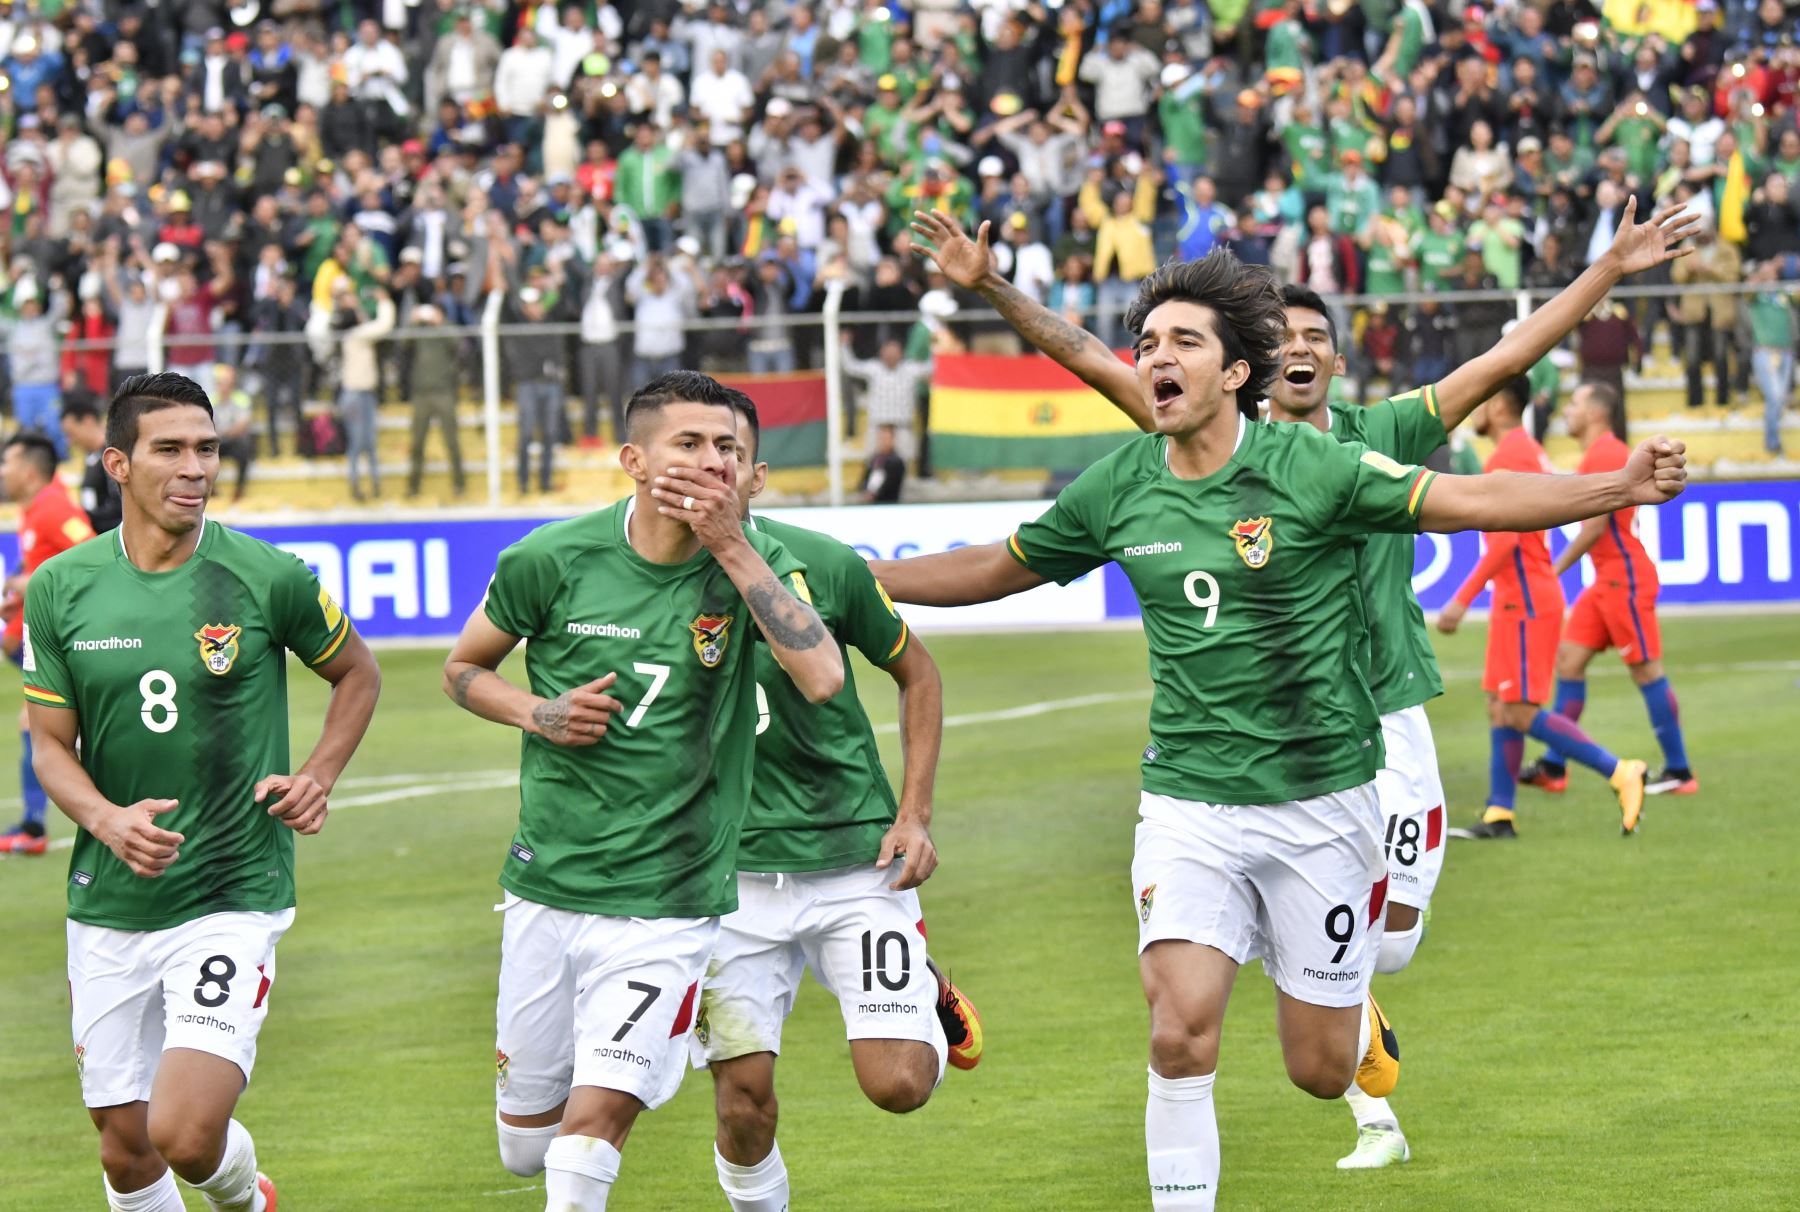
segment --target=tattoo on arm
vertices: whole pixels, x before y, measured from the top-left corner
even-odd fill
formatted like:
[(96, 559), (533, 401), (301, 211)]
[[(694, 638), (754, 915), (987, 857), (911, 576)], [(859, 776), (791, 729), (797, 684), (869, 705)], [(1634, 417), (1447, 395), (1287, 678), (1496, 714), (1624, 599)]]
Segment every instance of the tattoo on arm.
[(544, 737), (553, 741), (565, 740), (568, 733), (570, 710), (567, 694), (540, 703), (532, 709), (532, 720)]
[(459, 673), (453, 681), (451, 689), (452, 698), (457, 705), (466, 709), (469, 705), (469, 694), (472, 683), (487, 671), (477, 667), (472, 667)]
[(1031, 298), (1012, 284), (1001, 279), (983, 288), (983, 296), (1031, 343), (1052, 358), (1077, 355), (1098, 338)]
[(754, 617), (768, 639), (773, 643), (794, 651), (807, 651), (816, 647), (828, 638), (825, 627), (814, 609), (791, 594), (769, 576), (749, 589), (744, 595)]

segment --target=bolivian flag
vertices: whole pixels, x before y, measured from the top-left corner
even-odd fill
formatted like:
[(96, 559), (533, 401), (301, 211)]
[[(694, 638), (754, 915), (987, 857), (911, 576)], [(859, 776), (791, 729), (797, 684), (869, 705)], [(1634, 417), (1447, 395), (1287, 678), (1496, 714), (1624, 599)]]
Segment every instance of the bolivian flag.
[(823, 465), (827, 462), (827, 411), (825, 378), (822, 371), (799, 371), (789, 374), (749, 375), (721, 375), (719, 381), (744, 391), (755, 402), (762, 435), (758, 457), (778, 470)]
[(1079, 470), (1112, 451), (1138, 432), (1132, 423), (1101, 396), (1046, 356), (938, 355), (931, 390), (930, 434), (933, 465), (948, 469), (1046, 468), (1052, 470)]

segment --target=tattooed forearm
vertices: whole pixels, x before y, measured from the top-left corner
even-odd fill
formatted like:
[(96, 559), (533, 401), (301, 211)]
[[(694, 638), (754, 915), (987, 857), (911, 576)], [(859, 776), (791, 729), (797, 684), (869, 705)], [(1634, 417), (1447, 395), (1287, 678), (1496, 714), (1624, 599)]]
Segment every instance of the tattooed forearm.
[(1056, 359), (1076, 356), (1093, 344), (1110, 358), (1111, 354), (1096, 337), (1035, 300), (1004, 279), (990, 273), (979, 292), (1016, 330), (1042, 352)]
[(466, 709), (469, 707), (470, 686), (485, 672), (490, 672), (477, 667), (470, 667), (457, 674), (452, 681), (450, 691), (451, 697), (457, 705)]
[(793, 651), (807, 651), (817, 647), (829, 637), (825, 627), (814, 609), (782, 588), (772, 576), (766, 576), (762, 581), (750, 587), (744, 596), (755, 619), (770, 642)]
[(540, 703), (531, 710), (532, 721), (542, 736), (553, 742), (559, 743), (567, 738), (570, 720), (570, 706), (567, 694)]

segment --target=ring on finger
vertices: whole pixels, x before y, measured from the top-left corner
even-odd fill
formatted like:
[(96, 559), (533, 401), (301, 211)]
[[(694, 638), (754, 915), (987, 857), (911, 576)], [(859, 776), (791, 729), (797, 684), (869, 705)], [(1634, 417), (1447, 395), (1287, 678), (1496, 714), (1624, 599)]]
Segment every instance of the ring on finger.
[(690, 495), (683, 497), (682, 507), (684, 511), (692, 511), (696, 500)]

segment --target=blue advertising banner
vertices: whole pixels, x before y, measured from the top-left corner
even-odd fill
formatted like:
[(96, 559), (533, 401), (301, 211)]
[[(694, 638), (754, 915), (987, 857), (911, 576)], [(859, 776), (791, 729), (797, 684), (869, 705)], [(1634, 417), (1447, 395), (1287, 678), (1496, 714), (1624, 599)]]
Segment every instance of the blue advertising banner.
[[(552, 517), (420, 516), (369, 522), (330, 521), (241, 527), (294, 553), (311, 566), (365, 636), (375, 639), (452, 638), (481, 600), (501, 549)], [(1795, 568), (1800, 528), (1800, 481), (1695, 484), (1674, 504), (1639, 511), (1639, 535), (1659, 567), (1665, 603), (1695, 605), (1800, 604)], [(1016, 526), (1044, 511), (1042, 500), (989, 503), (769, 511), (773, 515), (835, 535), (869, 558), (895, 558), (1004, 539)], [(995, 627), (1081, 625), (1138, 617), (1135, 595), (1115, 564), (1065, 587), (1047, 586), (1004, 602), (957, 610), (908, 609), (914, 625)], [(1444, 604), (1479, 559), (1478, 535), (1420, 536), (1413, 585), (1427, 611)], [(9, 571), (16, 564), (16, 536), (0, 534), (0, 560)], [(1572, 600), (1586, 568), (1569, 573), (1566, 589)], [(1568, 539), (1553, 535), (1553, 548)]]

